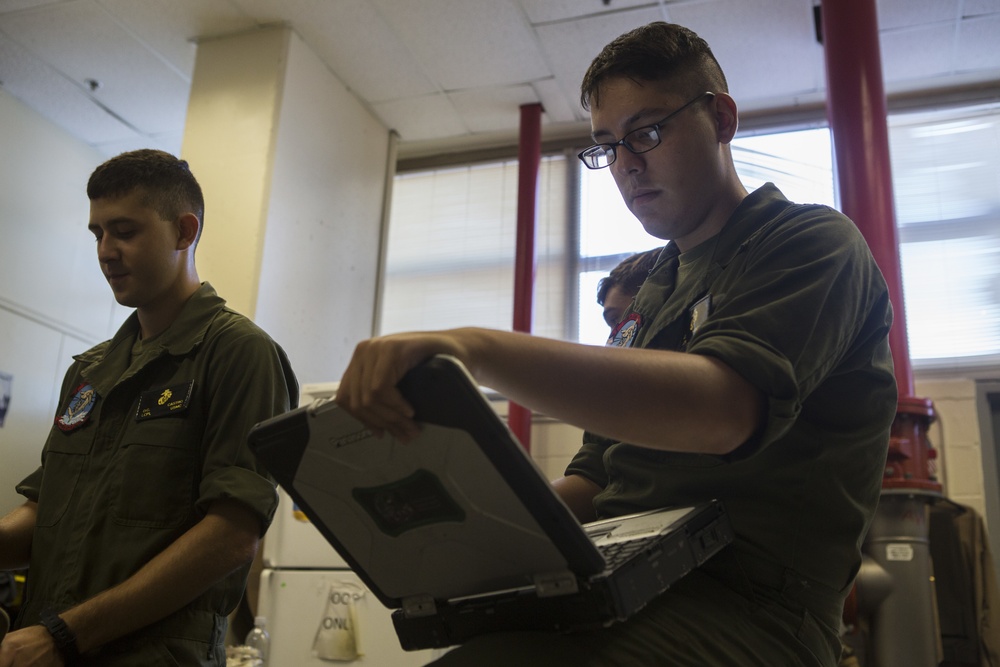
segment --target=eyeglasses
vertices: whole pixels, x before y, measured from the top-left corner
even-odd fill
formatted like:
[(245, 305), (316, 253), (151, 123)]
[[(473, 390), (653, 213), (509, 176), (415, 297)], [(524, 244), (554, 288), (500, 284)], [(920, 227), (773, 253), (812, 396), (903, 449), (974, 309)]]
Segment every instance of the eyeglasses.
[(588, 169), (601, 169), (607, 167), (613, 163), (617, 156), (617, 148), (620, 144), (634, 154), (639, 154), (647, 152), (657, 147), (662, 142), (661, 127), (671, 119), (692, 105), (704, 98), (712, 98), (715, 94), (711, 92), (704, 92), (688, 102), (655, 124), (638, 128), (628, 133), (619, 141), (612, 143), (598, 143), (577, 154), (580, 159)]

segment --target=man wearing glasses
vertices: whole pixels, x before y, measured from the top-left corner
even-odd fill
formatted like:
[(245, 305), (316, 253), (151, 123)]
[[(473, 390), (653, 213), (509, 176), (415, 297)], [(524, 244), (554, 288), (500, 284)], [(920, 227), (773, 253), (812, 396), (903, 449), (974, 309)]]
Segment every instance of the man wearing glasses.
[(840, 653), (839, 628), (843, 605), (861, 561), (860, 546), (877, 502), (897, 396), (887, 338), (892, 316), (887, 287), (859, 231), (845, 216), (825, 206), (792, 204), (770, 183), (750, 194), (737, 177), (729, 145), (737, 130), (737, 109), (719, 65), (704, 40), (683, 27), (655, 22), (617, 38), (596, 57), (582, 83), (582, 104), (590, 110), (595, 144), (579, 155), (588, 169), (610, 168), (626, 204), (649, 233), (669, 242), (606, 347), (585, 346), (520, 334), (472, 328), (391, 336), (360, 342), (341, 384), (337, 402), (374, 428), (407, 439), (416, 432), (412, 409), (394, 387), (405, 372), (430, 355), (443, 352), (460, 358), (479, 381), (525, 406), (587, 430), (581, 449), (554, 487), (581, 521), (718, 498), (727, 506), (737, 540), (627, 621), (585, 635), (529, 632), (482, 635), (442, 657), (440, 665), (540, 664), (609, 665), (836, 665)]

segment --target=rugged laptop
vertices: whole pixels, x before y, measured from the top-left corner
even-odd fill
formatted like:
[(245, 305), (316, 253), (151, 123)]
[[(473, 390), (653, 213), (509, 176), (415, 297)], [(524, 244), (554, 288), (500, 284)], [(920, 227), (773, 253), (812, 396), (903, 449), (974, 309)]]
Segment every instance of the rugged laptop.
[(405, 445), (388, 435), (378, 438), (332, 400), (319, 400), (256, 425), (248, 437), (251, 449), (366, 585), (393, 613), (394, 624), (403, 649), (442, 648), (489, 631), (530, 629), (566, 631), (600, 627), (629, 617), (732, 540), (732, 530), (722, 505), (712, 500), (694, 507), (670, 508), (580, 525), (503, 422), (460, 361), (440, 354), (410, 371), (398, 386), (415, 409), (422, 435)]

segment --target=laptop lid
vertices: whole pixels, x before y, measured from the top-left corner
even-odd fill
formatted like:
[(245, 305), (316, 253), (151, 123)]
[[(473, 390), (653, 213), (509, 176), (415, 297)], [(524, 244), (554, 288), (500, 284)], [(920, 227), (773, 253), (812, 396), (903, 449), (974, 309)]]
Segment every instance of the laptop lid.
[(440, 354), (410, 371), (398, 386), (416, 410), (416, 420), (422, 424), (421, 436), (406, 445), (387, 435), (379, 438), (334, 402), (321, 400), (258, 424), (249, 435), (250, 447), (331, 544), (387, 607), (402, 607), (404, 601), (425, 598), (445, 600), (534, 585), (541, 579), (568, 572), (585, 577), (603, 570), (605, 562), (580, 525), (492, 407), (463, 366), (455, 359)]

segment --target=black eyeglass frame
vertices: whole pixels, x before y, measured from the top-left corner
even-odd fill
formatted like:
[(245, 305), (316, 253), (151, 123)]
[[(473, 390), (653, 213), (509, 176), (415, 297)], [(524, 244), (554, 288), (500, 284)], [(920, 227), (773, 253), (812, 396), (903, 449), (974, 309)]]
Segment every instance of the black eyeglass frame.
[[(710, 99), (715, 96), (714, 92), (706, 91), (686, 103), (656, 123), (636, 128), (627, 133), (622, 139), (612, 143), (600, 143), (592, 145), (579, 153), (578, 157), (588, 169), (596, 170), (606, 168), (613, 164), (617, 158), (617, 147), (622, 146), (634, 154), (641, 154), (652, 150), (662, 143), (661, 127), (674, 117), (701, 100), (706, 97)], [(655, 143), (651, 146), (638, 150), (628, 143), (629, 138), (637, 133), (651, 130), (655, 133)], [(604, 150), (596, 155), (608, 156), (610, 154), (607, 164), (596, 166), (591, 163), (590, 159), (597, 156), (593, 155), (599, 148)]]

